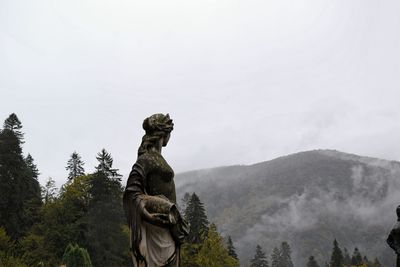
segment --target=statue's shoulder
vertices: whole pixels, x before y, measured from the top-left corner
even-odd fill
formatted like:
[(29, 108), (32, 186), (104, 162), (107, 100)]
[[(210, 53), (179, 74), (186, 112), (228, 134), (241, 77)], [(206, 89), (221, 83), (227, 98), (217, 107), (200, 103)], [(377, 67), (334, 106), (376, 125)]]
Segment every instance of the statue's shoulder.
[(155, 153), (151, 151), (141, 154), (137, 159), (136, 164), (138, 164), (143, 168), (147, 170), (150, 170), (154, 168), (160, 160), (158, 155)]

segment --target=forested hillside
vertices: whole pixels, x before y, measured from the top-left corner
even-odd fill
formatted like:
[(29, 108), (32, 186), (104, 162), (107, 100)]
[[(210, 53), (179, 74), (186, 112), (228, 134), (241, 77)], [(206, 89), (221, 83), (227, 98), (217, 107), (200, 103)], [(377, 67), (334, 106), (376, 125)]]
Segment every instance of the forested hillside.
[(248, 166), (233, 166), (188, 172), (176, 175), (177, 192), (183, 194), (187, 192), (196, 192), (204, 202), (210, 219), (216, 223), (223, 235), (231, 236), (237, 247), (241, 262), (249, 262), (257, 244), (261, 245), (269, 255), (273, 249), (283, 241), (289, 241), (292, 246), (295, 265), (304, 267), (309, 256), (313, 255), (319, 263), (329, 262), (332, 250), (332, 240), (337, 239), (340, 245), (351, 254), (356, 247), (371, 259), (378, 257), (385, 266), (394, 266), (394, 255), (387, 245), (386, 240), (389, 229), (396, 220), (395, 209), (400, 202), (400, 163), (347, 154), (330, 150), (316, 150), (282, 157), (277, 159)]

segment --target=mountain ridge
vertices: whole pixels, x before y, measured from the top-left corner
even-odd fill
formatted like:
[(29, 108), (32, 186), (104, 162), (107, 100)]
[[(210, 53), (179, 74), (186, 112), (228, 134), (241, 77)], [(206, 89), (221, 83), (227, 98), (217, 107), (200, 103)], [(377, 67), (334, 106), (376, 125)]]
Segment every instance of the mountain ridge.
[[(367, 255), (373, 257), (378, 256), (386, 266), (391, 266), (390, 253), (384, 241), (388, 226), (393, 221), (394, 209), (400, 201), (396, 194), (400, 186), (396, 179), (400, 173), (400, 162), (355, 155), (334, 150), (311, 150), (288, 155), (271, 160), (249, 165), (237, 165), (198, 170), (177, 174), (176, 178), (177, 190), (180, 198), (185, 192), (196, 192), (204, 202), (211, 221), (215, 222), (224, 236), (230, 235), (237, 244), (240, 259), (246, 263), (252, 256), (255, 243), (262, 244), (268, 254), (282, 241), (288, 240), (293, 246), (293, 255), (298, 266), (303, 265), (306, 258), (313, 253), (320, 263), (328, 259), (334, 237), (351, 251), (355, 245), (364, 250)], [(340, 229), (334, 225), (331, 220), (345, 224)], [(366, 235), (370, 235), (374, 241), (369, 243)], [(324, 236), (314, 239), (313, 234)]]

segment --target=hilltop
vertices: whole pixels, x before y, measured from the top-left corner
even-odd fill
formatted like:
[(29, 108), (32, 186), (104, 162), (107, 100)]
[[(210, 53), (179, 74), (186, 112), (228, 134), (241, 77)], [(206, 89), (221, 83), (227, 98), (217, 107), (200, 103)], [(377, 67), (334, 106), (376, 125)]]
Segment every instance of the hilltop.
[(396, 217), (394, 211), (400, 200), (400, 163), (398, 162), (359, 156), (332, 150), (314, 150), (294, 154), (251, 165), (239, 165), (200, 170), (177, 174), (176, 179), (177, 190), (180, 199), (185, 192), (196, 192), (205, 204), (210, 220), (216, 223), (219, 229), (225, 236), (230, 235), (236, 245), (240, 259), (245, 263), (253, 256), (256, 244), (260, 244), (268, 254), (281, 242), (287, 240), (292, 246), (295, 265), (304, 266), (307, 258), (313, 254), (321, 264), (330, 258), (333, 238), (337, 239), (341, 247), (346, 247), (351, 253), (356, 246), (370, 258), (378, 257), (385, 266), (394, 266), (394, 256), (385, 243), (387, 234)]

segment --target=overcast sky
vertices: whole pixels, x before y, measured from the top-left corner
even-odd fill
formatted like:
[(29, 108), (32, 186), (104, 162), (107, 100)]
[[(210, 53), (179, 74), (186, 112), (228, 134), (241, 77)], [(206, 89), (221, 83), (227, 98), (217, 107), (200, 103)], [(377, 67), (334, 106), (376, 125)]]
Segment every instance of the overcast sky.
[(74, 149), (84, 158), (86, 171), (92, 172), (96, 164), (95, 155), (104, 147), (113, 155), (116, 168), (126, 177), (137, 156), (137, 151), (143, 132), (141, 125), (144, 118), (154, 113), (169, 113), (176, 125), (169, 144), (162, 152), (176, 172), (234, 164), (249, 164), (304, 150), (327, 148), (363, 155), (400, 161), (400, 0), (338, 0), (332, 1), (310, 0), (277, 1), (233, 0), (75, 0), (61, 1), (39, 0), (34, 1), (2, 0), (0, 4), (0, 121), (14, 111), (23, 123), (25, 135), (24, 153), (32, 153), (41, 173), (40, 182), (51, 176), (60, 185), (66, 181), (65, 165)]

